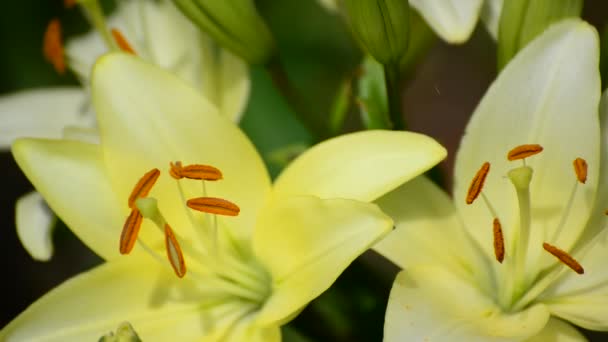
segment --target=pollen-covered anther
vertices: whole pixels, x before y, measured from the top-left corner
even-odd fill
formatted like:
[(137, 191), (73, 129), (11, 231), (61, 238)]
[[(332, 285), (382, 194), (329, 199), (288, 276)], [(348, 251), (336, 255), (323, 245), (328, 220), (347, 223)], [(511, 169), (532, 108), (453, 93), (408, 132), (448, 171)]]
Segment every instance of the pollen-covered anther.
[(59, 20), (55, 18), (50, 21), (44, 34), (43, 45), (43, 54), (46, 60), (51, 63), (56, 71), (60, 74), (64, 74), (66, 69), (63, 45), (62, 40), (62, 33), (61, 24)]
[(168, 259), (177, 276), (181, 278), (186, 274), (186, 266), (183, 253), (179, 244), (171, 228), (167, 223), (164, 227), (165, 239), (165, 245)]
[(489, 172), (490, 168), (490, 162), (485, 162), (478, 171), (472, 180), (467, 193), (466, 200), (466, 204), (472, 204), (481, 192), (487, 176)]
[(500, 263), (502, 263), (504, 259), (505, 253), (504, 238), (501, 224), (498, 218), (493, 219), (493, 241), (494, 249), (496, 260)]
[(147, 196), (160, 175), (160, 171), (156, 168), (154, 168), (146, 173), (137, 183), (133, 189), (128, 199), (128, 204), (129, 208), (133, 208), (135, 201), (139, 198), (143, 198)]
[(240, 208), (235, 204), (229, 201), (220, 198), (206, 197), (200, 197), (187, 200), (187, 206), (192, 209), (195, 210), (208, 213), (229, 216), (236, 216), (240, 213)]
[(543, 248), (557, 258), (564, 264), (566, 265), (574, 271), (579, 274), (584, 274), (584, 269), (574, 258), (564, 251), (558, 248), (547, 243), (543, 243)]
[(112, 29), (111, 30), (111, 34), (116, 43), (121, 50), (125, 52), (133, 55), (137, 55), (136, 51), (134, 49), (120, 30), (114, 28)]
[(133, 209), (130, 214), (127, 218), (123, 227), (122, 233), (121, 233), (119, 250), (121, 254), (129, 254), (133, 248), (137, 240), (143, 219), (141, 212), (137, 209)]
[(221, 180), (223, 176), (220, 170), (212, 166), (199, 164), (194, 164), (183, 166), (179, 161), (175, 163), (170, 163), (170, 170), (169, 172), (172, 177), (176, 179), (180, 179), (184, 178), (198, 180), (207, 180), (212, 181)]
[(573, 161), (573, 165), (575, 173), (579, 182), (585, 184), (587, 177), (588, 166), (586, 161), (581, 158), (577, 158)]
[(524, 159), (537, 154), (543, 151), (543, 147), (538, 144), (523, 144), (525, 145), (520, 145), (514, 148), (508, 152), (507, 157), (509, 161)]

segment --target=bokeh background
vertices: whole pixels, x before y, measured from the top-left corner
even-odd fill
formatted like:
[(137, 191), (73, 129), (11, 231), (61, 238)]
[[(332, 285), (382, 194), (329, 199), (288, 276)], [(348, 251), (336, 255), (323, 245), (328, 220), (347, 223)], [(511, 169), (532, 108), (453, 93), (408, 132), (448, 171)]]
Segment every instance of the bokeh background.
[[(439, 167), (443, 186), (450, 190), (453, 158), (465, 125), (480, 98), (496, 75), (495, 43), (480, 25), (465, 45), (449, 46), (437, 40), (421, 63), (415, 68), (403, 93), (404, 110), (409, 129), (431, 135), (448, 148), (449, 156)], [(298, 88), (306, 95), (311, 110), (318, 113), (327, 113), (338, 86), (358, 65), (361, 55), (341, 19), (324, 11), (314, 0), (257, 0), (258, 6), (277, 38), (282, 57)], [(0, 310), (0, 328), (6, 324), (40, 296), (69, 277), (98, 264), (100, 260), (75, 238), (60, 222), (54, 234), (56, 252), (50, 263), (35, 262), (24, 250), (16, 236), (14, 224), (14, 203), (19, 196), (31, 190), (31, 186), (14, 162), (9, 152), (0, 153), (0, 263), (2, 298)], [(287, 339), (295, 341), (381, 341), (385, 305), (396, 268), (372, 253), (367, 253), (344, 273), (335, 285), (307, 308), (287, 329)], [(61, 18), (67, 37), (87, 32), (87, 22), (78, 10), (64, 10), (62, 0), (22, 0), (18, 1), (4, 1), (0, 11), (0, 95), (27, 88), (77, 83), (72, 75), (59, 76), (42, 57), (42, 37), (48, 21), (55, 17)], [(276, 159), (276, 151), (282, 147), (310, 143), (311, 138), (289, 110), (262, 69), (252, 68), (253, 90), (249, 105), (241, 125), (260, 150), (274, 174), (282, 167)], [(583, 17), (600, 29), (608, 22), (608, 2), (604, 0), (586, 0)], [(593, 341), (607, 341), (608, 335), (586, 332)], [(111, 1), (105, 1), (104, 6), (109, 12), (114, 7)]]

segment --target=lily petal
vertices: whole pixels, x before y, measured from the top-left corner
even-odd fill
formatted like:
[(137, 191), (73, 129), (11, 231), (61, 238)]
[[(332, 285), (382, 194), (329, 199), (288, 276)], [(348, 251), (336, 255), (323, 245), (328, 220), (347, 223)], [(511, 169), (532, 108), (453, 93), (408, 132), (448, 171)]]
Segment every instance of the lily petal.
[(552, 286), (539, 296), (538, 300), (546, 304), (551, 313), (584, 328), (594, 330), (608, 330), (608, 324), (605, 319), (608, 315), (608, 272), (605, 266), (605, 262), (608, 257), (608, 230), (604, 230), (594, 241), (588, 242), (593, 244), (584, 256), (578, 259), (586, 270), (584, 275), (575, 274), (568, 269), (554, 282)]
[(15, 142), (12, 149), (13, 154), (19, 166), (45, 199), (50, 207), (73, 231), (84, 243), (100, 256), (106, 259), (112, 259), (118, 256), (118, 239), (124, 218), (115, 194), (111, 191), (112, 187), (105, 174), (100, 146), (73, 141), (59, 141), (36, 139), (20, 139)]
[(385, 341), (420, 341), (424, 340), (435, 341), (518, 341), (536, 335), (545, 325), (549, 318), (549, 313), (543, 305), (537, 305), (516, 314), (503, 314), (489, 297), (483, 294), (472, 284), (459, 278), (445, 269), (433, 267), (410, 268), (398, 274), (390, 296), (386, 314), (384, 331)]
[(271, 274), (273, 285), (271, 296), (267, 300), (258, 317), (259, 324), (277, 324), (282, 323), (328, 288), (351, 262), (391, 229), (392, 221), (375, 205), (351, 200), (335, 199), (323, 200), (310, 196), (295, 196), (281, 199), (272, 203), (271, 207), (264, 211), (256, 228), (253, 238), (253, 246), (255, 254)]
[(51, 138), (61, 138), (63, 128), (67, 125), (90, 126), (94, 120), (85, 114), (85, 93), (79, 87), (66, 87), (62, 88), (53, 88), (26, 90), (0, 97), (0, 149), (4, 150), (9, 148), (11, 143), (17, 138), (22, 137)]
[(446, 150), (433, 139), (418, 133), (375, 130), (347, 134), (323, 142), (311, 148), (290, 164), (276, 180), (274, 190), (275, 195), (292, 195), (303, 194), (317, 196), (323, 198), (346, 198), (364, 201), (372, 201), (402, 184), (426, 171), (446, 157)]
[(588, 341), (576, 328), (569, 324), (559, 319), (551, 318), (547, 324), (541, 332), (537, 335), (525, 341), (528, 342), (544, 342), (548, 341), (557, 342), (583, 342)]
[(483, 2), (483, 0), (410, 0), (410, 5), (416, 9), (430, 26), (441, 38), (450, 43), (462, 43), (468, 40), (476, 25)]
[[(122, 260), (109, 262), (68, 280), (45, 295), (33, 304), (1, 331), (0, 340), (7, 341), (42, 340), (47, 341), (95, 341), (105, 334), (116, 329), (121, 322), (129, 321), (143, 341), (166, 341), (170, 340), (189, 341), (198, 341), (203, 334), (206, 327), (201, 320), (200, 303), (193, 301), (185, 301), (179, 297), (189, 290), (187, 280), (178, 280), (167, 270), (162, 272), (152, 259), (143, 259), (123, 258)], [(167, 282), (176, 283), (171, 292), (164, 291), (163, 286), (168, 286)]]
[(31, 192), (19, 198), (16, 204), (16, 224), (17, 234), (24, 247), (35, 260), (42, 261), (48, 261), (51, 257), (53, 253), (52, 233), (55, 222), (54, 214), (50, 211), (41, 195), (36, 192)]
[[(173, 75), (135, 57), (124, 54), (109, 54), (100, 59), (93, 72), (93, 98), (98, 117), (102, 145), (110, 179), (119, 196), (126, 199), (133, 186), (144, 173), (153, 168), (167, 169), (170, 161), (181, 161), (185, 164), (199, 163), (215, 166), (222, 171), (224, 179), (207, 185), (208, 196), (225, 198), (243, 208), (239, 216), (231, 219), (239, 227), (238, 233), (247, 235), (253, 227), (253, 222), (270, 188), (270, 179), (261, 158), (250, 141), (230, 120), (219, 115), (214, 107), (194, 90)], [(161, 177), (155, 187), (152, 195), (165, 201), (158, 203), (168, 221), (185, 229), (192, 226), (184, 213), (184, 205), (180, 200), (175, 181), (167, 177)], [(200, 182), (183, 182), (188, 196), (197, 197), (202, 195)]]
[[(456, 209), (448, 195), (424, 176), (420, 176), (375, 201), (385, 213), (395, 220), (395, 229), (374, 246), (375, 250), (403, 269), (407, 269), (415, 266), (437, 264), (445, 265), (453, 271), (458, 270), (466, 272), (462, 267), (472, 268), (482, 275), (490, 275), (491, 269), (484, 263), (484, 255), (480, 253), (475, 253), (475, 246), (463, 234), (464, 230)], [(486, 230), (491, 234), (491, 227)], [(482, 272), (483, 268), (490, 272)]]
[[(497, 210), (505, 231), (507, 246), (514, 238), (514, 226), (518, 226), (519, 212), (513, 186), (504, 176), (508, 170), (520, 166), (521, 162), (508, 162), (506, 156), (507, 152), (516, 146), (536, 142), (546, 149), (540, 154), (529, 158), (528, 165), (535, 169), (530, 189), (532, 200), (532, 232), (547, 232), (550, 237), (557, 227), (563, 213), (569, 212), (568, 220), (558, 242), (561, 248), (568, 249), (578, 237), (588, 218), (599, 178), (599, 126), (597, 110), (600, 92), (600, 81), (598, 71), (598, 38), (594, 28), (581, 20), (565, 20), (551, 27), (519, 53), (506, 67), (489, 89), (470, 120), (456, 158), (454, 191), (456, 204), (466, 221), (466, 225), (484, 248), (491, 254), (491, 235), (481, 233), (493, 218), (481, 201), (469, 206), (464, 205), (469, 183), (481, 165), (488, 160), (493, 167), (486, 181), (483, 190)], [(589, 165), (589, 177), (586, 184), (578, 191), (571, 208), (566, 210), (571, 188), (576, 181), (571, 162), (578, 157), (586, 159)], [(542, 245), (542, 233), (531, 237), (531, 245)], [(543, 253), (538, 247), (536, 257)]]

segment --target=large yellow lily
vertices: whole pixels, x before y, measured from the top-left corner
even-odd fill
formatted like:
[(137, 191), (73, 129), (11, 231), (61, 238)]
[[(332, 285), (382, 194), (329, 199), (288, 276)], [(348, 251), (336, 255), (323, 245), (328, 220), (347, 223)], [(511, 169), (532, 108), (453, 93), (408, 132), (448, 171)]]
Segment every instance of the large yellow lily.
[(553, 26), (518, 54), (499, 76), (482, 100), (470, 121), (456, 158), (454, 201), (425, 178), (418, 178), (380, 200), (381, 207), (396, 220), (397, 229), (376, 247), (379, 251), (404, 268), (393, 285), (385, 320), (385, 341), (585, 341), (570, 323), (594, 330), (608, 330), (608, 275), (605, 264), (608, 254), (604, 211), (607, 201), (606, 163), (608, 159), (605, 134), (600, 144), (598, 49), (597, 33), (590, 25), (578, 20), (569, 20)]
[[(191, 340), (274, 341), (280, 339), (280, 325), (294, 317), (307, 303), (323, 292), (356, 257), (391, 229), (392, 221), (370, 202), (434, 165), (445, 156), (445, 150), (432, 139), (415, 133), (378, 131), (351, 134), (321, 143), (294, 161), (271, 187), (270, 179), (258, 153), (242, 132), (198, 93), (167, 72), (127, 54), (114, 54), (101, 58), (93, 71), (92, 92), (100, 130), (101, 145), (65, 140), (19, 139), (12, 148), (17, 162), (57, 214), (80, 239), (108, 262), (60, 285), (31, 306), (0, 332), (0, 338), (9, 340), (80, 341), (94, 339), (116, 328), (123, 321), (129, 321), (144, 341)], [(137, 242), (128, 256), (118, 252), (128, 253), (135, 241), (137, 222), (138, 212), (144, 216)], [(206, 212), (193, 212), (185, 203), (192, 198), (189, 206)], [(221, 212), (236, 216), (218, 216)]]

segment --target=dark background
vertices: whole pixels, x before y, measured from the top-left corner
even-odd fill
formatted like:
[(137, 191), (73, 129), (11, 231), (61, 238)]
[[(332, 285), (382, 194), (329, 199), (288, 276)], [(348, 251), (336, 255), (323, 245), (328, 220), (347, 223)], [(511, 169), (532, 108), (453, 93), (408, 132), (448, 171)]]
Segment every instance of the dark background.
[[(455, 152), (467, 120), (495, 75), (495, 45), (482, 27), (478, 27), (471, 40), (462, 46), (449, 46), (439, 40), (414, 73), (403, 94), (406, 117), (410, 129), (433, 136), (450, 150), (448, 158), (440, 167), (447, 189), (451, 188), (451, 171)], [(273, 18), (270, 23), (291, 76), (295, 78), (300, 89), (308, 96), (312, 110), (326, 112), (338, 84), (356, 65), (360, 56), (341, 20), (325, 12), (312, 0), (262, 0), (257, 2), (265, 17)], [(3, 297), (0, 312), (0, 328), (43, 294), (69, 277), (95, 265), (101, 261), (76, 239), (69, 230), (60, 225), (54, 235), (56, 250), (52, 261), (45, 263), (33, 261), (22, 247), (15, 233), (14, 220), (14, 203), (19, 196), (31, 190), (31, 185), (19, 170), (9, 153), (0, 153), (0, 210), (1, 214), (0, 265), (3, 275), (1, 286)], [(315, 340), (380, 340), (385, 307), (395, 269), (369, 253), (345, 272), (336, 285), (304, 311), (293, 324)], [(85, 32), (88, 26), (78, 10), (64, 10), (62, 0), (23, 0), (19, 1), (4, 1), (0, 11), (0, 95), (26, 88), (76, 83), (71, 75), (60, 77), (43, 59), (41, 52), (42, 36), (48, 21), (55, 16), (61, 18), (68, 36)], [(310, 138), (279, 98), (264, 72), (253, 68), (253, 94), (242, 125), (266, 158), (275, 172), (278, 168), (268, 156), (276, 148), (291, 143), (308, 142)], [(587, 0), (584, 9), (584, 18), (598, 27), (603, 27), (608, 18), (608, 2), (600, 0)], [(594, 341), (608, 340), (608, 335), (590, 334)], [(334, 333), (328, 336), (325, 326), (332, 326)], [(351, 285), (355, 283), (364, 283), (359, 287)]]

